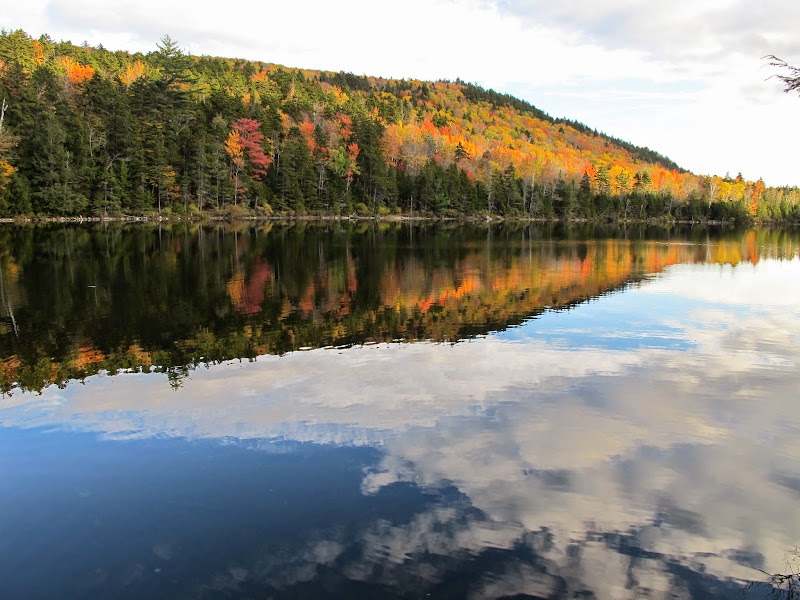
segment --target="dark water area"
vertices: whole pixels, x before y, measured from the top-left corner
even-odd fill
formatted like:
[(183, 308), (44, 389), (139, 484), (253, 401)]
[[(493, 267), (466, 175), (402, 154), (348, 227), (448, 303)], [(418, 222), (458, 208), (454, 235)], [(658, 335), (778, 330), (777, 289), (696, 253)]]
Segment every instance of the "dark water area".
[(786, 231), (606, 230), (536, 226), (306, 223), (302, 224), (30, 226), (0, 228), (0, 598), (744, 598), (791, 597), (797, 578), (773, 578), (800, 572), (800, 419), (795, 411), (800, 389), (800, 235)]

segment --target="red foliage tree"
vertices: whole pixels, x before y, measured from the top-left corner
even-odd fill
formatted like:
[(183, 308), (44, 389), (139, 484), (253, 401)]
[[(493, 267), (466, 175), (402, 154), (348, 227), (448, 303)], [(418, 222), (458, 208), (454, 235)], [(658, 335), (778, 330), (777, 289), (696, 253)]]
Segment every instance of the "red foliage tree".
[(261, 126), (260, 122), (256, 120), (247, 118), (241, 118), (232, 123), (232, 129), (239, 134), (239, 142), (244, 152), (251, 167), (251, 174), (253, 178), (259, 181), (267, 174), (267, 170), (272, 162), (272, 158), (267, 156), (261, 144), (264, 138), (264, 134), (260, 130)]

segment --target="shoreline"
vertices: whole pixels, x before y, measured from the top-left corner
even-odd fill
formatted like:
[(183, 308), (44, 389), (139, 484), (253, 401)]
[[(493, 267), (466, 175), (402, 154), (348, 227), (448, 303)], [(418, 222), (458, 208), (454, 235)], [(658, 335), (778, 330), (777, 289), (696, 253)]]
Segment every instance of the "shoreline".
[(706, 220), (679, 220), (662, 218), (614, 220), (578, 218), (570, 219), (516, 216), (486, 215), (447, 217), (434, 216), (384, 215), (249, 215), (165, 215), (144, 216), (128, 215), (104, 216), (26, 216), (0, 217), (0, 224), (45, 224), (56, 223), (60, 224), (107, 223), (147, 223), (262, 222), (364, 222), (393, 223), (486, 223), (531, 223), (612, 225), (645, 225), (667, 227), (676, 225), (735, 226), (784, 226), (795, 227), (796, 223), (780, 221), (755, 221), (748, 223), (738, 223), (734, 221)]

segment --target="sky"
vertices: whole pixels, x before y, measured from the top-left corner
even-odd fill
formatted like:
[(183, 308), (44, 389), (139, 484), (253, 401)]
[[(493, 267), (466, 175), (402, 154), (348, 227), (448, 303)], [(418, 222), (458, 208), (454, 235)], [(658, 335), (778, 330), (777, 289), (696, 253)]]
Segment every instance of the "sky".
[(47, 33), (54, 39), (134, 51), (152, 51), (163, 34), (168, 34), (190, 53), (268, 61), (288, 66), (400, 78), (465, 80), (521, 97), (553, 116), (570, 118), (616, 137), (656, 150), (695, 173), (763, 178), (769, 186), (800, 185), (799, 155), (795, 140), (800, 139), (800, 96), (785, 94), (764, 56), (772, 54), (800, 66), (800, 2), (777, 0), (676, 0), (662, 3), (627, 0), (507, 0), (406, 0), (400, 4), (365, 0), (275, 2), (271, 0), (189, 1), (123, 0), (28, 0), (0, 5), (0, 26), (9, 29), (21, 28), (34, 37)]

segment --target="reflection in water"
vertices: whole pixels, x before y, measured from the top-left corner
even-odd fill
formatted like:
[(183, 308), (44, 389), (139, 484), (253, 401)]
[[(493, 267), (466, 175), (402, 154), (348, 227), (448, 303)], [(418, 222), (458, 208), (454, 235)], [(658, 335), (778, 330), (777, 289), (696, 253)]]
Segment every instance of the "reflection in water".
[[(800, 537), (800, 451), (795, 401), (800, 384), (800, 264), (793, 247), (761, 232), (740, 238), (688, 244), (628, 240), (559, 242), (504, 236), (501, 228), (479, 242), (467, 236), (434, 259), (439, 233), (416, 243), (427, 249), (416, 256), (402, 239), (361, 253), (352, 239), (313, 248), (318, 258), (341, 252), (341, 265), (369, 260), (385, 269), (342, 276), (338, 284), (300, 293), (330, 269), (319, 267), (304, 285), (285, 283), (286, 265), (264, 251), (254, 256), (238, 281), (233, 258), (209, 296), (227, 300), (217, 326), (251, 327), (257, 339), (255, 322), (270, 323), (269, 311), (288, 303), (276, 319), (296, 332), (327, 322), (313, 320), (329, 297), (347, 290), (349, 315), (413, 314), (414, 336), (382, 337), (364, 325), (362, 341), (392, 339), (451, 340), (477, 332), (488, 334), (459, 343), (388, 343), (260, 356), (256, 362), (229, 361), (193, 371), (174, 392), (157, 372), (88, 376), (83, 385), (49, 386), (40, 394), (14, 392), (0, 400), (0, 468), (10, 491), (0, 499), (0, 596), (71, 597), (426, 597), (761, 598), (772, 591), (759, 571), (783, 572)], [(9, 292), (21, 328), (33, 313), (21, 267)], [(143, 352), (157, 353), (145, 333), (133, 331)], [(43, 564), (53, 575), (47, 582), (36, 576)], [(541, 310), (545, 306), (572, 306), (570, 311)], [(109, 354), (94, 340), (88, 350)]]
[(737, 264), (772, 257), (794, 257), (798, 247), (796, 237), (760, 231), (718, 240), (703, 236), (668, 244), (662, 239), (588, 238), (571, 241), (530, 228), (367, 226), (358, 229), (338, 224), (310, 226), (229, 227), (201, 225), (102, 227), (29, 227), (0, 229), (0, 294), (4, 319), (0, 326), (0, 389), (35, 390), (102, 372), (161, 371), (176, 387), (195, 366), (310, 348), (403, 340), (454, 341), (501, 330), (552, 309), (570, 307), (681, 263)]

